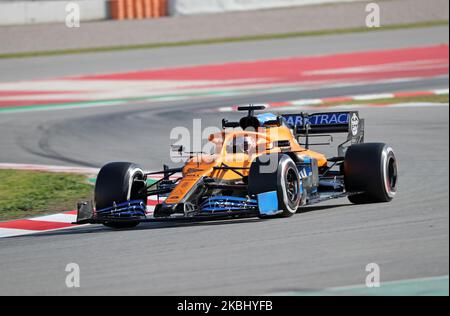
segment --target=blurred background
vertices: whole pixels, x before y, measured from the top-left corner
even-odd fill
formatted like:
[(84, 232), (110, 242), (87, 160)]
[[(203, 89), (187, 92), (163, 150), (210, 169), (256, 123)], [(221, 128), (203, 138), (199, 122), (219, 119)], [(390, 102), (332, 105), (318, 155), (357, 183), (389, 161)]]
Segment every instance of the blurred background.
[[(64, 21), (64, 14), (67, 4), (74, 3), (78, 5), (82, 13), (80, 17), (81, 21), (90, 21), (114, 19), (121, 20), (158, 18), (168, 16), (196, 15), (200, 14), (219, 13), (268, 9), (317, 5), (333, 3), (368, 2), (361, 0), (76, 0), (72, 1), (62, 0), (0, 0), (0, 25), (17, 25), (35, 23), (52, 23)], [(404, 2), (404, 11), (412, 9), (410, 5), (421, 1)], [(430, 1), (432, 7), (435, 0)], [(388, 0), (380, 0), (383, 2)]]
[[(84, 0), (74, 1), (52, 0), (0, 0), (0, 54), (91, 48), (110, 46), (139, 45), (198, 40), (205, 40), (302, 32), (313, 32), (367, 27), (366, 20), (369, 13), (367, 5), (373, 1), (345, 0), (175, 0)], [(380, 9), (380, 22), (383, 27), (394, 25), (448, 21), (448, 0), (384, 0), (376, 2)]]

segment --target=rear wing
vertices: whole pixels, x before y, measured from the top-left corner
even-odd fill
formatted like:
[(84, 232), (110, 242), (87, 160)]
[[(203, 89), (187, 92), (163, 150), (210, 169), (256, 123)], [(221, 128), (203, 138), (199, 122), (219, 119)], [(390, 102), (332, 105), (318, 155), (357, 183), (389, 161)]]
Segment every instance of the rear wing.
[(347, 141), (339, 146), (339, 155), (345, 155), (345, 146), (349, 144), (364, 143), (364, 119), (361, 119), (358, 111), (348, 111), (346, 112), (328, 112), (309, 114), (305, 113), (295, 114), (286, 114), (282, 115), (284, 121), (287, 126), (293, 130), (296, 137), (306, 137), (306, 147), (308, 148), (310, 144), (308, 139), (313, 135), (321, 136), (322, 135), (340, 133), (347, 133)]

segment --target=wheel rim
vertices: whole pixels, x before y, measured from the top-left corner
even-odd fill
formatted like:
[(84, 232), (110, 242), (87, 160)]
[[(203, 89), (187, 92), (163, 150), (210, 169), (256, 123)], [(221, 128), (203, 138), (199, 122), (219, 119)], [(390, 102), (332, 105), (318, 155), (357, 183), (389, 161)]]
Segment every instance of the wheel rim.
[(397, 161), (394, 154), (393, 150), (389, 147), (384, 151), (383, 156), (383, 160), (384, 184), (386, 193), (391, 199), (395, 196), (397, 192), (398, 180), (398, 176)]
[(135, 181), (138, 180), (143, 180), (144, 178), (144, 173), (142, 169), (138, 168), (136, 168), (130, 172), (129, 189), (127, 196), (127, 200), (137, 199), (141, 198), (137, 195), (139, 188), (136, 188), (136, 184)]
[(297, 175), (294, 169), (290, 168), (287, 173), (286, 178), (286, 189), (287, 197), (290, 202), (294, 203), (298, 200), (300, 191), (300, 186)]
[(396, 192), (397, 183), (398, 175), (396, 160), (392, 157), (391, 156), (388, 162), (387, 175), (387, 186), (388, 188), (390, 193)]

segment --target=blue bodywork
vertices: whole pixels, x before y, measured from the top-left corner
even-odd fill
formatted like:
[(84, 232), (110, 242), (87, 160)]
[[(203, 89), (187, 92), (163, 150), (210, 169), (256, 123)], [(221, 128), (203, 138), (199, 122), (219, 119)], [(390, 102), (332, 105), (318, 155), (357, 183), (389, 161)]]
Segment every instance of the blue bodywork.
[(112, 207), (96, 211), (96, 215), (102, 217), (128, 218), (142, 217), (146, 217), (146, 206), (143, 200), (135, 200), (133, 201), (129, 201), (124, 203), (118, 204)]
[(279, 213), (279, 211), (278, 196), (276, 191), (273, 191), (264, 193), (258, 195), (258, 201), (259, 213), (262, 215), (274, 215), (278, 213)]
[(272, 125), (277, 123), (278, 121), (278, 116), (272, 113), (264, 113), (262, 114), (258, 114), (256, 117), (258, 120), (261, 126), (261, 127), (265, 127), (268, 125)]
[(257, 211), (262, 215), (273, 215), (278, 213), (279, 211), (277, 192), (273, 190), (273, 192), (262, 193), (257, 196), (257, 200), (236, 197), (224, 196), (217, 196), (208, 198), (201, 206), (201, 211), (206, 213), (223, 212), (240, 212), (252, 210)]
[(283, 118), (288, 126), (294, 127), (295, 126), (299, 127), (303, 126), (308, 123), (312, 126), (323, 126), (344, 125), (348, 125), (350, 120), (350, 112), (337, 112), (335, 113), (320, 113), (311, 115), (305, 118), (301, 115), (297, 114), (291, 114), (283, 115)]
[(245, 198), (226, 196), (216, 196), (206, 199), (201, 205), (201, 212), (222, 212), (237, 211), (235, 212), (246, 210), (256, 210), (258, 206), (258, 202), (255, 200)]
[[(300, 190), (301, 188), (301, 193), (303, 193), (303, 182), (306, 178), (310, 178), (313, 177), (314, 172), (313, 171), (313, 158), (309, 156), (304, 156), (302, 157), (303, 161), (302, 162), (299, 166), (299, 173), (302, 180), (300, 183), (301, 185)], [(318, 187), (313, 186), (309, 188), (312, 193), (316, 193), (318, 191)]]

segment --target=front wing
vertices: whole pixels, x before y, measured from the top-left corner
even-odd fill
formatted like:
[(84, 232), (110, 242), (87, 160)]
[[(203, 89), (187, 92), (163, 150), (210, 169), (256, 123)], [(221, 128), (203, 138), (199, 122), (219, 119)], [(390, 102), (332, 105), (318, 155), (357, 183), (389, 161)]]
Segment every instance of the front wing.
[[(248, 201), (245, 206), (239, 208), (234, 203), (233, 207), (219, 207), (215, 209), (211, 209), (211, 203), (208, 204), (208, 211), (187, 213), (188, 214), (176, 214), (166, 217), (154, 217), (152, 213), (147, 213), (145, 205), (142, 200), (132, 201), (116, 205), (107, 209), (96, 211), (93, 206), (92, 202), (84, 202), (78, 204), (77, 221), (73, 224), (101, 224), (109, 222), (157, 222), (180, 221), (202, 221), (237, 218), (254, 217), (265, 215), (273, 216), (279, 214), (277, 195), (275, 191), (265, 193), (258, 195), (257, 201)], [(322, 194), (310, 199), (306, 205), (312, 205), (334, 199), (343, 198), (357, 193), (335, 192), (337, 193), (329, 192), (331, 193)], [(256, 204), (250, 206), (248, 202), (252, 202)], [(212, 201), (218, 197), (211, 197)]]

